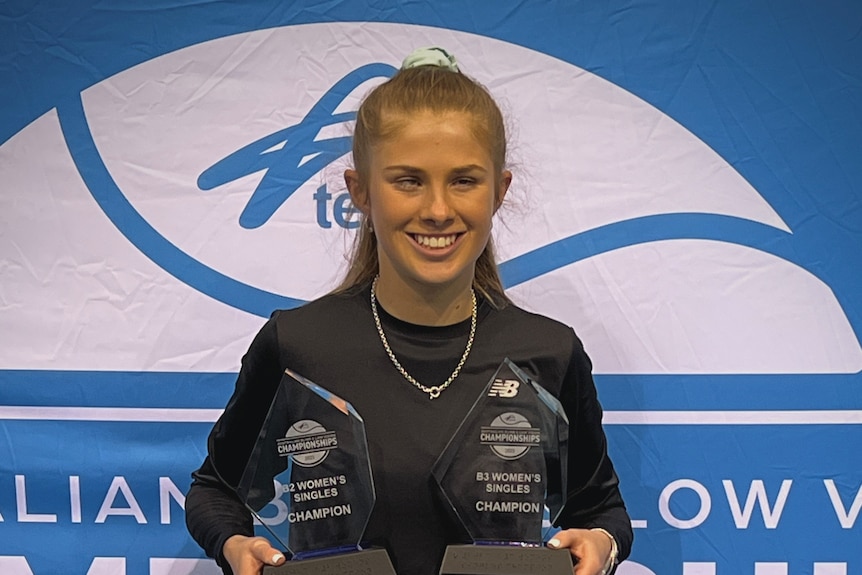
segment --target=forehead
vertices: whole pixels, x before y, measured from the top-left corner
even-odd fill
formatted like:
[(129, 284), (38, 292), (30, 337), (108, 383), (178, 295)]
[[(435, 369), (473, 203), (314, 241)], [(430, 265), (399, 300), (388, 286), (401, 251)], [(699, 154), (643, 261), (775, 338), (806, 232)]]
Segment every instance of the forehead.
[(388, 163), (396, 158), (406, 162), (411, 159), (417, 162), (426, 162), (435, 159), (450, 159), (459, 155), (465, 162), (486, 163), (491, 161), (491, 153), (487, 144), (477, 134), (475, 115), (466, 112), (456, 111), (437, 112), (431, 111), (422, 111), (409, 114), (399, 114), (391, 118), (389, 129), (373, 149), (373, 160)]

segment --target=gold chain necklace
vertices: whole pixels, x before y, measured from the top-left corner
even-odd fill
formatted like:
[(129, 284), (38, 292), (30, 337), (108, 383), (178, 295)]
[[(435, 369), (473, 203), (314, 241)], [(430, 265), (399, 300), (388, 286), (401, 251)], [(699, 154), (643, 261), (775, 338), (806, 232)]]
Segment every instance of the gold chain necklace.
[(474, 339), (477, 321), (477, 302), (475, 291), (471, 288), (472, 311), (471, 316), (471, 327), (466, 347), (457, 366), (448, 379), (441, 384), (436, 386), (427, 387), (410, 375), (397, 359), (389, 344), (383, 329), (378, 312), (376, 298), (376, 289), (379, 278), (379, 274), (373, 281), (370, 298), (372, 311), (376, 327), (381, 341), (391, 361), (395, 367), (407, 381), (423, 392), (429, 394), (430, 399), (435, 399), (457, 378), (470, 353)]

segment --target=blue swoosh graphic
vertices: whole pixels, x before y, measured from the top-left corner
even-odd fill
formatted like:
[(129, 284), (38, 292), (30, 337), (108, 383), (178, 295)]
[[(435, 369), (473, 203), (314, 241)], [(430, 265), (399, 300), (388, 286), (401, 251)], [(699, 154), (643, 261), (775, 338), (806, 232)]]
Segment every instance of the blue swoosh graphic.
[[(333, 85), (315, 104), (300, 123), (276, 132), (249, 144), (227, 156), (203, 172), (198, 179), (198, 187), (203, 190), (209, 190), (261, 170), (265, 173), (240, 216), (239, 222), (242, 227), (248, 229), (258, 228), (267, 222), (281, 205), (303, 184), (333, 161), (350, 151), (352, 138), (348, 136), (319, 140), (314, 140), (322, 127), (356, 119), (356, 112), (334, 113), (336, 109), (355, 88), (372, 78), (381, 77), (389, 78), (397, 71), (393, 66), (382, 63), (372, 63), (353, 70)], [(300, 166), (302, 159), (309, 156), (313, 157)], [(284, 143), (282, 149), (270, 149)]]
[(682, 212), (646, 216), (620, 221), (595, 228), (564, 238), (521, 255), (502, 263), (499, 267), (504, 286), (512, 287), (581, 260), (624, 247), (657, 241), (679, 239), (698, 239), (719, 241), (750, 247), (790, 261), (801, 268), (801, 264), (793, 262), (794, 253), (786, 241), (792, 234), (768, 225), (736, 217), (716, 214)]

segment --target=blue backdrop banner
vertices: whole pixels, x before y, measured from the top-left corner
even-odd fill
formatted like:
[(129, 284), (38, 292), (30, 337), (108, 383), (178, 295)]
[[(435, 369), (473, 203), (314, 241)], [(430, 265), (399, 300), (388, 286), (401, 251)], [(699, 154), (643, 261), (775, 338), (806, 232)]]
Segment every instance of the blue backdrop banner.
[[(358, 222), (340, 175), (350, 164), (350, 127), (363, 94), (393, 74), (405, 54), (420, 46), (440, 45), (457, 55), (461, 69), (487, 86), (507, 115), (514, 182), (495, 233), (504, 281), (515, 302), (574, 326), (593, 360), (610, 446), (635, 529), (635, 546), (620, 575), (862, 575), (862, 161), (862, 4), (846, 1), (508, 1), (328, 2), (5, 1), (0, 11), (0, 574), (190, 574), (220, 573), (186, 533), (182, 512), (191, 472), (204, 458), (207, 434), (230, 395), (241, 356), (271, 310), (298, 306), (333, 287)], [(263, 511), (267, 522), (286, 521), (278, 499)]]

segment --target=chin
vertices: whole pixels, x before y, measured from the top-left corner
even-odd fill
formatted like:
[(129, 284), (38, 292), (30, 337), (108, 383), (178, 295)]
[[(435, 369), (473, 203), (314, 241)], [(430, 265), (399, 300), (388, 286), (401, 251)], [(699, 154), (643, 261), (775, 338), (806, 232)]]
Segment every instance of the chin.
[(413, 281), (420, 284), (435, 287), (443, 287), (463, 281), (467, 281), (469, 285), (472, 284), (473, 273), (468, 275), (462, 272), (444, 272), (435, 272), (417, 273), (412, 276)]

